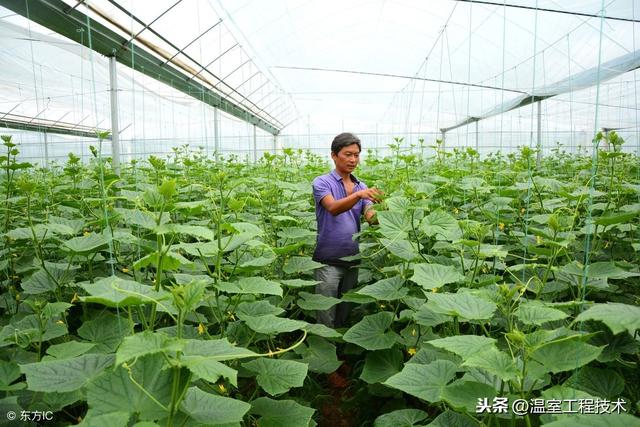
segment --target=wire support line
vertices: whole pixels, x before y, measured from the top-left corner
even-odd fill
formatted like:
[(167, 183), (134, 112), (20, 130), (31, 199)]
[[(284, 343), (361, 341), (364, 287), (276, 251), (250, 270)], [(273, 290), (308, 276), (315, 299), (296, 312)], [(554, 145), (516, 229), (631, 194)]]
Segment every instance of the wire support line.
[(219, 20), (202, 33), (192, 40), (184, 47), (177, 52), (163, 63), (161, 66), (163, 66), (172, 61), (176, 56), (180, 54), (195, 42), (205, 35), (211, 30), (217, 26), (221, 23), (222, 23), (222, 19), (219, 19)]
[(446, 80), (432, 79), (414, 76), (402, 75), (387, 73), (368, 72), (362, 71), (311, 67), (283, 66), (273, 66), (272, 68), (295, 70), (331, 72), (364, 75), (405, 79), (457, 85), (468, 87), (473, 87), (518, 93), (527, 95), (528, 93), (523, 91), (512, 89), (496, 87), (497, 86), (484, 85)]
[(124, 44), (128, 46), (133, 40), (137, 39), (138, 36), (152, 25), (157, 21), (163, 16), (180, 3), (182, 2), (182, 0), (178, 0), (178, 1), (168, 8), (154, 19), (154, 20), (147, 24), (138, 32), (129, 39), (129, 40)]
[[(198, 61), (183, 51), (180, 53), (192, 62), (223, 85), (242, 98), (243, 95), (232, 86), (205, 67)], [(103, 12), (93, 6), (88, 6), (93, 12), (99, 15), (110, 23), (126, 33), (130, 31), (111, 18)], [(108, 0), (111, 4), (130, 17), (139, 24), (144, 26), (146, 23), (121, 5), (115, 0)], [(148, 26), (149, 31), (177, 51), (182, 51), (177, 46), (161, 34)], [(171, 63), (178, 66), (193, 77), (195, 70), (180, 61), (177, 63), (175, 58)], [(250, 100), (246, 99), (253, 107), (244, 104), (243, 107), (255, 114), (254, 108), (263, 111), (259, 106), (255, 104)], [(150, 43), (145, 41), (141, 38), (137, 39), (150, 49), (154, 49), (155, 53), (164, 56), (160, 52), (156, 51), (157, 47)], [(219, 88), (218, 85), (209, 81), (203, 77), (199, 77), (208, 84), (209, 84), (218, 91), (230, 96), (229, 94)], [(265, 115), (269, 117), (276, 124), (281, 125), (278, 119), (274, 117), (269, 113), (265, 111)], [(235, 100), (235, 97), (230, 99)], [(262, 117), (263, 121), (266, 118)]]
[(624, 22), (640, 23), (640, 20), (619, 17), (605, 16), (601, 17), (601, 15), (578, 12), (564, 11), (564, 10), (535, 7), (496, 2), (477, 0), (453, 0), (459, 2), (481, 4), (495, 6), (514, 8), (523, 9), (528, 10), (555, 13), (572, 15), (573, 16), (579, 16), (593, 18), (601, 18), (609, 20), (623, 21)]

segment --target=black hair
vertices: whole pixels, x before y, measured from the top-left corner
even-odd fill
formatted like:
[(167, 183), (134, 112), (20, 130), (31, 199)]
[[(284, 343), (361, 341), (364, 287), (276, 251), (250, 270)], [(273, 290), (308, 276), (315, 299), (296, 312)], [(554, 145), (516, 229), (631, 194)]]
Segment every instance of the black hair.
[(350, 145), (356, 144), (361, 152), (361, 142), (358, 137), (351, 133), (341, 133), (334, 138), (331, 145), (331, 151), (337, 155), (340, 151), (343, 148)]

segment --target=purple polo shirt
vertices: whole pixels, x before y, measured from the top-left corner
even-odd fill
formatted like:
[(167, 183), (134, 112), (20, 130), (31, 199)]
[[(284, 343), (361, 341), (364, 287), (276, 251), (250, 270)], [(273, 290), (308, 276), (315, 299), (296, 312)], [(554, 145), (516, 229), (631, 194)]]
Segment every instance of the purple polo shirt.
[[(313, 260), (331, 265), (354, 265), (358, 263), (340, 260), (341, 257), (351, 256), (359, 253), (358, 242), (353, 240), (353, 234), (360, 231), (360, 218), (366, 206), (373, 203), (369, 200), (361, 199), (349, 210), (334, 216), (320, 204), (322, 198), (331, 194), (336, 201), (347, 196), (342, 177), (334, 169), (330, 173), (315, 178), (312, 185), (315, 202), (317, 223), (318, 227), (316, 248), (313, 256)], [(351, 178), (355, 183), (354, 192), (369, 188), (351, 174)]]

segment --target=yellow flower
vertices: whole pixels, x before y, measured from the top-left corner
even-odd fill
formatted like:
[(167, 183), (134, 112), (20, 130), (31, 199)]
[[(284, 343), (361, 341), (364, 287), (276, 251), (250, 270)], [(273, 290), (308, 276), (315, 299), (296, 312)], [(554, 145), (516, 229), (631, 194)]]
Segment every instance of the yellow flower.
[(74, 294), (70, 302), (72, 304), (78, 301), (79, 301), (79, 297), (78, 297), (77, 293), (74, 293)]
[(205, 333), (205, 328), (203, 324), (204, 323), (199, 323), (198, 328), (198, 334), (201, 335)]
[(501, 223), (498, 224), (498, 227), (500, 231), (504, 231), (505, 225), (505, 224), (501, 222)]
[(435, 287), (430, 290), (434, 293), (437, 293), (438, 292), (438, 288)]
[(543, 238), (540, 236), (536, 236), (536, 243), (539, 245), (543, 243)]
[(457, 215), (459, 212), (458, 208), (454, 208), (453, 211), (453, 213)]
[(411, 334), (412, 336), (416, 336), (417, 332), (416, 334), (416, 329), (414, 329), (416, 328), (412, 329)]
[(411, 356), (413, 356), (415, 355), (417, 351), (415, 347), (411, 347), (407, 349), (407, 354)]
[(84, 231), (83, 234), (85, 237), (90, 235), (91, 233), (87, 231)]
[(226, 387), (221, 383), (222, 384), (218, 384), (219, 391), (222, 393), (226, 393), (227, 391)]
[(234, 313), (230, 311), (227, 311), (227, 315), (228, 319), (235, 321), (236, 319)]
[(64, 321), (60, 320), (56, 321), (57, 324), (64, 325)]
[(128, 273), (129, 271), (130, 270), (126, 267), (124, 267), (120, 270), (124, 273)]

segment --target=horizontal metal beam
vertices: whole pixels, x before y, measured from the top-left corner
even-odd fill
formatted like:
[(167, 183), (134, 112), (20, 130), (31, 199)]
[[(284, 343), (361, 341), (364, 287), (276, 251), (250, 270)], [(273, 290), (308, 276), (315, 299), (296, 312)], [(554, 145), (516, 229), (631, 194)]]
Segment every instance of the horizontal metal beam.
[[(98, 139), (98, 132), (103, 133), (110, 131), (106, 129), (96, 129), (85, 126), (80, 126), (70, 123), (41, 119), (34, 119), (29, 117), (10, 114), (4, 114), (0, 113), (0, 133), (3, 128), (37, 132), (45, 132), (55, 134), (71, 135), (75, 136)], [(105, 139), (111, 140), (110, 133)]]
[[(105, 56), (115, 56), (118, 62), (168, 85), (198, 100), (221, 110), (233, 116), (246, 121), (273, 135), (277, 135), (281, 131), (278, 127), (253, 113), (244, 107), (224, 98), (221, 94), (213, 91), (170, 64), (163, 65), (159, 58), (145, 48), (122, 36), (77, 10), (71, 9), (67, 4), (60, 0), (2, 0), (0, 4), (4, 7), (54, 31), (78, 43), (89, 47), (89, 36), (91, 40), (91, 49)], [(80, 27), (91, 33), (83, 37), (81, 32), (75, 31)]]

